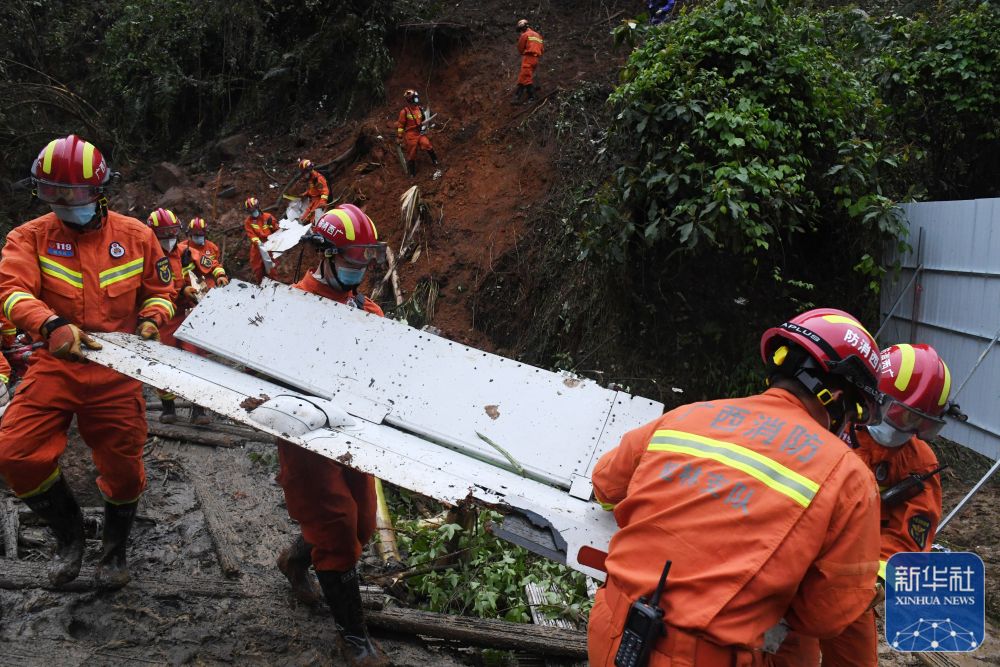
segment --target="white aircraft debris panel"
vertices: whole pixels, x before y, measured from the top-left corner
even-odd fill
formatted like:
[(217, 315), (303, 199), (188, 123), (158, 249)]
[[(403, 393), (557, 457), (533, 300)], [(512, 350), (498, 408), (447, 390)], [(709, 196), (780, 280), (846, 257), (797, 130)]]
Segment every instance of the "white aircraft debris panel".
[(211, 290), (177, 332), (177, 338), (243, 364), (309, 394), (329, 399), (357, 418), (388, 425), (497, 466), (565, 490), (582, 499), (590, 498), (589, 473), (598, 456), (617, 444), (624, 432), (659, 417), (664, 407), (658, 402), (606, 389), (587, 379), (550, 372), (476, 349), (269, 280), (260, 287), (234, 280), (227, 288)]
[(277, 257), (295, 246), (310, 228), (310, 223), (300, 220), (301, 214), (305, 211), (307, 204), (305, 200), (299, 199), (288, 206), (285, 217), (278, 221), (279, 230), (271, 234), (262, 245), (264, 249)]

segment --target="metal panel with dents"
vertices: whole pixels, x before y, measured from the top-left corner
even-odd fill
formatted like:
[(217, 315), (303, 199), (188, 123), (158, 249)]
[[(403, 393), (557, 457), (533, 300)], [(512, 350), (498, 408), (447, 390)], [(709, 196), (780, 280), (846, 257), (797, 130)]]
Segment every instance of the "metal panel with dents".
[[(103, 350), (87, 351), (88, 359), (146, 383), (174, 393), (222, 415), (403, 487), (451, 504), (471, 501), (528, 519), (514, 520), (509, 530), (498, 526), (495, 533), (596, 578), (605, 578), (598, 565), (616, 528), (613, 516), (593, 502), (573, 497), (563, 490), (448, 449), (415, 434), (348, 414), (346, 408), (335, 401), (298, 392), (202, 357), (123, 333), (93, 334), (103, 342)], [(322, 411), (323, 426), (315, 429), (317, 411)], [(281, 422), (273, 417), (291, 417)]]
[(297, 245), (301, 238), (310, 228), (310, 224), (299, 219), (306, 207), (305, 201), (300, 199), (293, 202), (287, 208), (285, 217), (278, 221), (279, 230), (271, 234), (263, 243), (262, 247), (277, 257)]
[[(908, 252), (888, 256), (890, 262), (898, 260), (902, 269), (898, 276), (886, 275), (881, 293), (882, 318), (888, 318), (878, 341), (884, 346), (899, 342), (927, 343), (935, 347), (949, 365), (956, 392), (964, 379), (969, 378), (956, 400), (970, 417), (967, 423), (949, 421), (941, 434), (994, 459), (1000, 458), (1000, 413), (994, 408), (1000, 396), (1000, 350), (995, 349), (995, 337), (1000, 331), (1000, 232), (1000, 198), (961, 201), (912, 203), (903, 206), (910, 232)], [(922, 268), (916, 281), (910, 282), (918, 266)]]
[[(212, 290), (178, 330), (177, 338), (238, 362), (312, 395), (329, 398), (357, 417), (383, 423), (467, 455), (589, 499), (589, 474), (597, 457), (617, 444), (624, 432), (659, 417), (664, 406), (651, 400), (606, 389), (589, 380), (551, 372), (475, 349), (270, 280), (260, 287), (234, 280), (228, 288)], [(267, 341), (282, 341), (280, 347)]]

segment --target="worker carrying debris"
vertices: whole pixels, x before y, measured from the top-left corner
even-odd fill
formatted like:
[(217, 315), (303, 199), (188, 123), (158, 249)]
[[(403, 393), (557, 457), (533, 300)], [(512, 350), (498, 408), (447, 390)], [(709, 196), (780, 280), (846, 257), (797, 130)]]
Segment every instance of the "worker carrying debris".
[[(350, 665), (372, 667), (389, 664), (368, 634), (362, 610), (359, 583), (356, 567), (363, 548), (375, 533), (376, 495), (373, 477), (344, 466), (321, 455), (280, 439), (277, 444), (280, 469), (278, 480), (284, 492), (289, 515), (300, 524), (302, 534), (278, 557), (278, 566), (289, 580), (297, 596), (307, 602), (319, 597), (307, 569), (313, 564), (322, 591), (337, 624), (343, 654)], [(379, 305), (356, 291), (363, 281), (368, 265), (374, 260), (384, 262), (385, 244), (379, 242), (375, 224), (356, 206), (345, 204), (328, 211), (303, 238), (323, 251), (323, 259), (315, 271), (307, 274), (294, 287), (382, 317), (383, 313)]]
[(534, 102), (534, 73), (544, 49), (544, 42), (542, 36), (530, 27), (527, 19), (520, 19), (515, 26), (520, 35), (517, 44), (517, 48), (522, 59), (513, 104), (521, 104), (525, 95), (528, 103)]
[(195, 217), (188, 222), (187, 233), (187, 238), (178, 244), (181, 254), (189, 254), (190, 262), (187, 273), (192, 272), (210, 288), (218, 286), (223, 287), (228, 284), (229, 279), (222, 264), (222, 258), (218, 246), (207, 238), (207, 223), (202, 217)]
[(300, 159), (297, 164), (301, 172), (307, 176), (307, 188), (298, 195), (308, 199), (308, 205), (301, 217), (300, 221), (311, 223), (316, 220), (315, 211), (322, 213), (327, 207), (329, 196), (329, 189), (326, 179), (315, 167), (312, 161), (308, 159)]
[[(188, 283), (188, 275), (194, 268), (190, 251), (182, 248), (178, 241), (181, 225), (175, 214), (168, 209), (158, 208), (148, 216), (146, 224), (152, 229), (162, 248), (168, 261), (166, 271), (175, 290), (174, 304), (176, 309), (173, 317), (159, 328), (160, 340), (163, 344), (186, 349), (197, 352), (192, 346), (183, 343), (174, 337), (174, 333), (181, 325), (189, 310), (197, 304), (198, 294), (196, 288)], [(176, 423), (175, 395), (168, 391), (156, 390), (161, 402), (160, 422)], [(211, 422), (201, 406), (193, 405), (191, 412), (191, 422), (198, 425), (206, 425)]]
[(17, 327), (47, 344), (38, 350), (0, 426), (0, 473), (17, 496), (46, 521), (58, 542), (48, 574), (51, 584), (60, 586), (78, 577), (85, 546), (82, 512), (60, 471), (59, 458), (66, 446), (67, 431), (75, 414), (82, 440), (89, 446), (99, 475), (96, 482), (105, 502), (102, 551), (95, 575), (98, 585), (117, 588), (129, 582), (125, 550), (139, 498), (146, 485), (142, 456), (147, 430), (141, 383), (98, 364), (85, 363), (82, 348), (100, 349), (101, 345), (84, 332), (134, 332), (146, 339), (157, 339), (159, 328), (174, 315), (174, 290), (167, 262), (153, 234), (142, 222), (109, 210), (105, 190), (113, 176), (98, 148), (74, 135), (53, 140), (41, 150), (30, 170), (36, 196), (51, 207), (52, 212), (18, 226), (9, 233), (0, 266), (0, 299), (4, 315)]
[[(259, 284), (265, 275), (275, 278), (274, 269), (276, 262), (269, 252), (262, 248), (262, 243), (272, 234), (279, 230), (279, 223), (271, 213), (261, 211), (259, 199), (252, 196), (245, 199), (244, 206), (248, 213), (244, 221), (244, 230), (250, 242), (249, 262), (254, 281)], [(270, 266), (265, 266), (265, 256), (270, 263)]]
[[(957, 405), (948, 402), (951, 385), (949, 369), (930, 345), (904, 345), (888, 347), (881, 352), (879, 389), (883, 394), (880, 423), (847, 429), (844, 436), (854, 451), (874, 474), (881, 496), (881, 549), (879, 575), (880, 584), (884, 583), (886, 563), (894, 553), (930, 551), (942, 510), (941, 470), (936, 456), (925, 440), (935, 438), (945, 424), (944, 417), (964, 418)], [(774, 667), (789, 667), (819, 664), (821, 652), (824, 664), (848, 667), (877, 667), (878, 638), (874, 610), (870, 608), (838, 636), (820, 641), (790, 634), (774, 659)]]
[[(684, 405), (625, 435), (619, 446), (602, 456), (592, 474), (595, 498), (613, 511), (620, 530), (612, 537), (606, 562), (607, 582), (598, 592), (589, 622), (588, 649), (591, 666), (610, 666), (621, 658), (648, 656), (649, 666), (692, 665), (707, 667), (763, 664), (764, 633), (785, 618), (790, 628), (806, 636), (826, 637), (838, 634), (870, 606), (875, 598), (879, 548), (877, 499), (872, 474), (836, 435), (848, 422), (868, 423), (878, 412), (878, 349), (872, 336), (851, 315), (835, 309), (815, 309), (765, 332), (760, 343), (770, 387), (760, 395)], [(649, 599), (668, 560), (673, 562), (661, 597)]]
[(430, 158), (433, 165), (437, 167), (439, 163), (436, 153), (430, 140), (426, 134), (430, 117), (425, 107), (421, 106), (419, 92), (413, 89), (406, 89), (403, 95), (406, 105), (399, 112), (397, 123), (397, 142), (404, 147), (407, 167), (411, 178), (416, 176), (416, 157), (418, 149), (426, 152)]

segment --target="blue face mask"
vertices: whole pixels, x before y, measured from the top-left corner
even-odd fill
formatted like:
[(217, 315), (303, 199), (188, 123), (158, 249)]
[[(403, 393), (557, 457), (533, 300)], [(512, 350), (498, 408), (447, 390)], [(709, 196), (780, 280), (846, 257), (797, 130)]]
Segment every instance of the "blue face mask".
[(162, 248), (165, 254), (170, 254), (175, 247), (177, 243), (177, 238), (170, 238), (168, 239), (160, 239), (159, 241)]
[(191, 239), (194, 244), (200, 246), (205, 244), (206, 236), (192, 236)]
[(52, 211), (56, 214), (59, 219), (65, 223), (80, 226), (84, 226), (90, 223), (96, 215), (97, 211), (97, 202), (92, 202), (87, 204), (76, 206), (66, 206), (50, 204)]
[(867, 426), (869, 435), (878, 443), (883, 446), (891, 448), (897, 448), (909, 441), (913, 434), (897, 430), (885, 422), (874, 425)]
[(353, 289), (359, 286), (362, 282), (366, 272), (366, 268), (350, 268), (335, 266), (336, 279), (344, 289)]
[(260, 216), (260, 212), (259, 210), (255, 210), (251, 212), (251, 217), (256, 219), (257, 218)]

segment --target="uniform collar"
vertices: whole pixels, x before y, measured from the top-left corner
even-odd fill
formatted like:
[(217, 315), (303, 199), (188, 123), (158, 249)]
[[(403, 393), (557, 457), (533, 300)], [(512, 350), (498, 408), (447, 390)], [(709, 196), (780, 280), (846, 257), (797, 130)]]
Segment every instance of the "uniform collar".
[(346, 303), (352, 296), (352, 292), (335, 290), (326, 283), (317, 279), (314, 274), (316, 272), (308, 272), (300, 283), (306, 291), (342, 303)]

